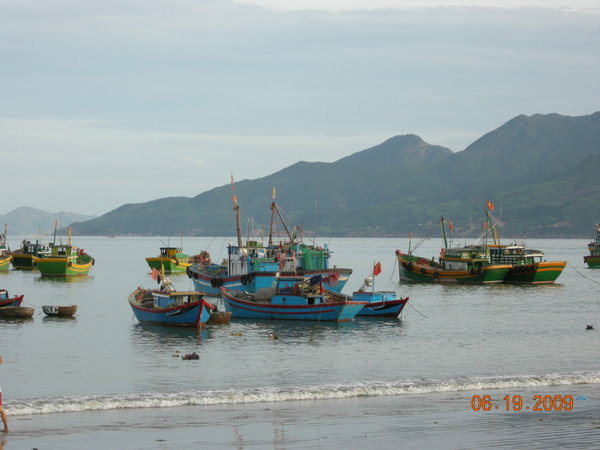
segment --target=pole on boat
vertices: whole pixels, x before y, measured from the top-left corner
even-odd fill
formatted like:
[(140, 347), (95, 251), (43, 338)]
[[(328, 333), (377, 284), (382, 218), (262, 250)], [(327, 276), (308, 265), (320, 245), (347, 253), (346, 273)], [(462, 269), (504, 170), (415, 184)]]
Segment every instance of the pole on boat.
[(269, 246), (273, 246), (273, 237), (274, 229), (275, 215), (278, 216), (284, 229), (290, 240), (291, 245), (294, 246), (294, 238), (287, 227), (279, 209), (275, 201), (276, 195), (276, 190), (273, 185), (272, 192), (272, 200), (271, 209), (272, 213), (271, 218), (269, 236)]
[(233, 208), (235, 212), (236, 218), (236, 230), (238, 245), (241, 248), (243, 245), (241, 233), (240, 210), (235, 191), (235, 187), (233, 179), (233, 175), (231, 175), (231, 184), (233, 192), (232, 196), (232, 200), (234, 205)]
[(445, 225), (445, 221), (444, 217), (441, 217), (441, 222), (440, 220), (442, 231), (444, 246), (444, 248), (448, 248), (448, 244), (447, 239)]

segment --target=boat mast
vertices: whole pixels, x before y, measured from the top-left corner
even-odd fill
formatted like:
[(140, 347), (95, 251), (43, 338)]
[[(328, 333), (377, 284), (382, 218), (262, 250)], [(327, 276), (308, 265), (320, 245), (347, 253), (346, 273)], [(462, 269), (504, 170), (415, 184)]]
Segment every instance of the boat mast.
[(234, 205), (233, 210), (235, 211), (236, 219), (236, 228), (238, 247), (242, 248), (243, 244), (241, 232), (240, 210), (235, 191), (235, 186), (233, 180), (233, 174), (231, 177), (231, 184), (233, 192), (232, 199)]
[(441, 222), (440, 220), (441, 225), (442, 233), (444, 244), (444, 248), (448, 248), (447, 238), (446, 233), (445, 225), (445, 221), (444, 217), (441, 217)]
[(271, 218), (269, 236), (269, 241), (268, 245), (271, 246), (273, 245), (273, 238), (275, 218), (276, 214), (278, 216), (284, 229), (290, 240), (292, 247), (294, 243), (294, 239), (288, 229), (283, 218), (279, 209), (275, 201), (276, 193), (275, 187), (273, 187), (272, 192), (272, 200), (271, 209), (272, 213)]

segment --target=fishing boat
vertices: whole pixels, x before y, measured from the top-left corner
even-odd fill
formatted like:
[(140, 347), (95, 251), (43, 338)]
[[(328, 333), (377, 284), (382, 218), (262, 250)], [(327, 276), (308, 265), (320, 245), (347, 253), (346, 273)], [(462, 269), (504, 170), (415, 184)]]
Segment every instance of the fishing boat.
[(21, 248), (13, 252), (12, 253), (12, 264), (15, 269), (32, 269), (35, 267), (33, 261), (34, 256), (40, 257), (49, 256), (51, 253), (51, 244), (44, 244), (39, 242), (37, 239), (35, 243), (25, 239), (22, 242)]
[(17, 319), (22, 319), (31, 318), (35, 311), (33, 307), (13, 306), (6, 306), (0, 308), (0, 318)]
[(12, 255), (6, 241), (7, 235), (7, 226), (5, 223), (4, 232), (0, 234), (0, 271), (4, 271), (9, 269), (9, 266), (12, 259)]
[(511, 266), (507, 274), (504, 279), (504, 283), (529, 284), (550, 284), (554, 282), (562, 272), (566, 265), (566, 261), (548, 261), (544, 260), (544, 251), (529, 248), (522, 244), (509, 244), (511, 245), (489, 244), (490, 254), (492, 262), (500, 264), (508, 264)]
[(342, 322), (351, 321), (363, 308), (368, 303), (364, 301), (354, 301), (351, 297), (324, 288), (321, 275), (317, 275), (310, 278), (295, 276), (283, 276), (277, 277), (273, 287), (261, 289), (254, 293), (243, 291), (229, 290), (221, 287), (221, 294), (227, 311), (232, 313), (232, 318), (295, 320), (320, 321), (333, 321)]
[(84, 276), (88, 274), (95, 261), (93, 257), (86, 253), (84, 249), (78, 248), (71, 243), (71, 230), (69, 227), (68, 232), (68, 244), (54, 244), (50, 247), (51, 251), (49, 255), (32, 256), (33, 262), (40, 272), (42, 276), (69, 277), (76, 276)]
[(434, 257), (428, 259), (413, 255), (411, 249), (406, 254), (397, 249), (396, 254), (399, 265), (400, 281), (421, 282), (475, 284), (489, 284), (502, 283), (512, 265), (492, 263), (489, 249), (486, 244), (468, 245), (457, 247), (449, 247), (446, 233), (445, 220), (442, 216), (441, 223), (444, 246), (441, 251), (437, 262)]
[(589, 255), (584, 256), (584, 261), (588, 266), (590, 268), (600, 268), (600, 224), (596, 224), (596, 235), (594, 240), (588, 244), (588, 248), (590, 253)]
[[(237, 227), (237, 244), (228, 246), (228, 257), (220, 264), (206, 262), (192, 265), (187, 271), (187, 275), (193, 282), (195, 289), (210, 295), (219, 295), (221, 287), (231, 290), (240, 290), (252, 292), (271, 287), (277, 275), (288, 276), (296, 275), (309, 277), (321, 275), (326, 286), (337, 292), (341, 292), (352, 272), (352, 269), (331, 267), (329, 262), (332, 253), (327, 245), (321, 246), (305, 243), (302, 230), (299, 226), (290, 231), (285, 222), (273, 195), (271, 206), (271, 220), (268, 242), (265, 246), (262, 241), (249, 239), (244, 243), (241, 235), (240, 216), (240, 209), (234, 192), (233, 200)], [(283, 229), (279, 242), (277, 238), (277, 223)]]
[(77, 305), (68, 305), (64, 306), (58, 305), (43, 305), (42, 308), (43, 312), (48, 316), (55, 317), (70, 317), (74, 316), (77, 311)]
[(216, 310), (216, 306), (206, 301), (203, 293), (192, 291), (176, 291), (168, 278), (153, 268), (153, 276), (161, 285), (160, 289), (147, 289), (140, 287), (136, 288), (128, 297), (129, 304), (137, 320), (141, 323), (181, 327), (192, 327), (201, 328), (205, 327), (211, 316), (211, 311)]
[(151, 269), (162, 270), (167, 274), (174, 273), (184, 273), (191, 265), (189, 255), (183, 253), (182, 247), (161, 247), (157, 257), (149, 257), (145, 259)]
[(373, 270), (369, 276), (365, 279), (362, 286), (357, 291), (353, 292), (352, 297), (353, 301), (367, 302), (363, 309), (356, 315), (359, 317), (398, 317), (407, 303), (409, 299), (408, 297), (402, 298), (398, 298), (394, 291), (387, 291), (375, 290), (375, 277), (381, 273), (381, 262), (377, 262), (374, 266)]
[(519, 284), (552, 284), (562, 272), (566, 265), (566, 261), (546, 261), (544, 258), (544, 251), (533, 249), (521, 244), (514, 243), (509, 245), (501, 245), (499, 235), (497, 229), (498, 220), (494, 218), (490, 212), (486, 210), (486, 215), (488, 227), (491, 231), (493, 243), (488, 245), (491, 261), (495, 264), (507, 264), (511, 266), (504, 279), (504, 283)]
[(0, 307), (15, 307), (20, 306), (23, 300), (24, 295), (17, 295), (11, 297), (6, 289), (0, 289)]

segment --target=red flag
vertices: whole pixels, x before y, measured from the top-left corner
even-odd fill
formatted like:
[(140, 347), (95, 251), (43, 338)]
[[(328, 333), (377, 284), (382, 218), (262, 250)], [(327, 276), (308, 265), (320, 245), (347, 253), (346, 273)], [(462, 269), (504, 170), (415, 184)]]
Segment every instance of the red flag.
[(379, 262), (377, 262), (374, 266), (373, 272), (373, 276), (376, 276), (380, 274), (381, 272), (381, 263)]
[(157, 269), (155, 268), (153, 268), (151, 274), (151, 278), (156, 281), (157, 281), (159, 277), (159, 273)]
[(451, 232), (453, 229), (453, 227), (452, 220), (450, 220), (448, 227)]
[(487, 206), (490, 211), (493, 211), (495, 208), (494, 204), (490, 201), (488, 199), (487, 204)]

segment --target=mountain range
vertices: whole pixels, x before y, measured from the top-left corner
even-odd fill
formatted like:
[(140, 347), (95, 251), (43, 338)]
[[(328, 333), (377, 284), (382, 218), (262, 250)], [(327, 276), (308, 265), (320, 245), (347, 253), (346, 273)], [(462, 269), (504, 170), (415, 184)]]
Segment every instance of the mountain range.
[[(590, 115), (574, 117), (555, 114), (520, 115), (481, 137), (463, 150), (455, 153), (442, 146), (428, 144), (418, 136), (410, 134), (393, 137), (380, 144), (330, 163), (301, 161), (263, 178), (236, 182), (235, 187), (245, 226), (270, 223), (271, 191), (276, 188), (278, 205), (286, 214), (286, 222), (326, 236), (406, 236), (410, 233), (423, 236), (432, 233), (441, 216), (451, 219), (456, 236), (474, 236), (481, 232), (487, 200), (496, 205), (493, 213), (500, 224), (500, 232), (507, 237), (587, 237), (593, 233), (594, 224), (600, 220), (600, 111)], [(227, 184), (192, 197), (171, 197), (138, 204), (126, 204), (97, 218), (70, 224), (76, 234), (181, 235), (231, 235), (235, 233), (231, 186)]]
[(15, 209), (3, 215), (0, 215), (0, 223), (7, 225), (9, 235), (38, 235), (51, 234), (55, 228), (55, 222), (60, 227), (65, 227), (74, 222), (79, 222), (91, 219), (97, 216), (83, 215), (64, 211), (53, 213), (30, 207), (24, 206)]

